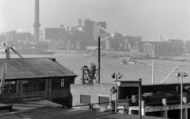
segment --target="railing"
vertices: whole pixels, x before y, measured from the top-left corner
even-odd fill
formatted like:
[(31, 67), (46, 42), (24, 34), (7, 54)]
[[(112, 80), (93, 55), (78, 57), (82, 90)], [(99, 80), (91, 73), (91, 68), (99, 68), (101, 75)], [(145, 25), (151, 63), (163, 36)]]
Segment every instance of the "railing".
[[(159, 106), (163, 105), (162, 101), (159, 102), (150, 103), (146, 103), (145, 101), (145, 106)], [(167, 101), (167, 105), (178, 104), (180, 103), (180, 100), (174, 100), (170, 101)]]
[[(90, 110), (91, 109), (96, 105), (107, 104), (113, 103), (111, 102), (104, 102), (100, 103), (93, 103), (83, 104), (72, 106), (73, 107), (82, 107), (85, 106), (83, 107), (88, 106)], [(158, 102), (154, 103), (156, 102), (153, 103), (146, 103), (145, 101), (145, 106), (159, 106), (163, 105), (162, 101)], [(172, 101), (167, 101), (167, 105), (178, 104), (180, 103), (180, 100), (170, 100)], [(121, 102), (119, 99), (118, 104), (121, 103), (119, 104), (126, 103), (127, 104), (128, 102), (129, 106), (133, 103), (129, 103), (128, 101), (121, 100)]]
[(87, 109), (94, 111), (97, 109), (93, 107), (96, 105), (107, 104), (106, 107), (107, 109), (107, 105), (111, 103), (112, 102), (103, 102), (101, 103), (91, 103), (78, 105), (72, 106), (72, 108), (75, 107), (87, 107), (85, 106), (90, 107)]

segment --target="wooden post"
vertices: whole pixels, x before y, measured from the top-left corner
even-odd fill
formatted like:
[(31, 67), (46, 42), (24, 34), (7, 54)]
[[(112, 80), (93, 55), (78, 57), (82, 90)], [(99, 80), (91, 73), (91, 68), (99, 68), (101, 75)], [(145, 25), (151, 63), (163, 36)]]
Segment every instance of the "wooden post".
[(98, 37), (98, 82), (96, 83), (100, 83), (100, 75), (101, 71), (99, 70), (101, 70), (100, 68), (101, 64), (100, 66), (101, 60), (100, 59), (101, 55), (100, 52), (101, 48), (100, 43), (100, 37)]
[[(183, 113), (184, 117), (183, 115), (184, 119), (188, 119), (188, 108), (186, 107), (184, 109), (184, 115)], [(183, 102), (186, 106), (187, 103), (187, 97), (183, 97)]]
[(117, 111), (117, 105), (118, 101), (117, 103), (118, 99), (118, 87), (117, 82), (118, 78), (116, 74), (116, 80), (115, 84), (116, 88), (116, 92), (115, 103), (115, 114)]
[[(163, 112), (163, 118), (166, 119), (168, 118), (168, 113), (166, 108)], [(162, 101), (163, 106), (166, 107), (167, 105), (167, 99), (163, 98)]]
[(16, 80), (16, 97), (20, 97), (20, 84), (21, 86), (20, 82), (22, 82), (20, 80)]
[(52, 98), (52, 79), (48, 79), (48, 99), (51, 100)]
[(143, 117), (144, 116), (146, 115), (145, 112), (145, 101), (143, 99), (141, 102), (142, 107), (141, 105), (142, 109), (141, 108), (142, 112), (141, 112)]
[(140, 83), (139, 81), (139, 88), (138, 86), (139, 90), (139, 94), (138, 92), (139, 96), (138, 95), (139, 100), (139, 105), (138, 103), (139, 107), (139, 118), (142, 119), (142, 110), (141, 97), (142, 93), (141, 95), (142, 91), (142, 88), (141, 90), (142, 86), (141, 87), (142, 83), (141, 85), (142, 81), (142, 79), (139, 79)]
[(180, 114), (180, 119), (183, 119), (183, 98), (182, 100), (183, 96), (183, 76), (181, 76), (181, 79), (180, 88), (181, 86), (180, 93), (181, 91), (180, 96), (181, 94), (180, 99), (180, 107), (181, 105)]
[(81, 80), (81, 84), (84, 84), (84, 65), (81, 69), (81, 76), (82, 76)]
[(49, 97), (49, 90), (48, 87), (49, 89), (48, 85), (49, 86), (48, 82), (49, 84), (49, 79), (45, 79), (45, 96), (47, 100)]
[(188, 119), (188, 108), (185, 108), (184, 111), (184, 119)]

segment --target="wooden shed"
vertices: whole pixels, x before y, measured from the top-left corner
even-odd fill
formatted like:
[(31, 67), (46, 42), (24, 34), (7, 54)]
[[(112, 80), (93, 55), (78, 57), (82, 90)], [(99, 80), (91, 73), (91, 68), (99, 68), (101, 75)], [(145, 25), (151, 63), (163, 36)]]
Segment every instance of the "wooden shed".
[[(55, 58), (8, 58), (4, 59), (0, 59), (0, 64), (1, 80), (4, 76), (5, 81), (2, 89), (4, 89), (1, 94), (1, 100), (4, 101), (20, 101), (24, 100), (43, 99), (48, 99), (66, 106), (71, 106), (72, 104), (72, 96), (70, 90), (70, 84), (74, 83), (74, 80), (76, 76), (74, 73), (62, 65), (57, 62)], [(5, 65), (6, 63), (6, 67), (4, 67)]]

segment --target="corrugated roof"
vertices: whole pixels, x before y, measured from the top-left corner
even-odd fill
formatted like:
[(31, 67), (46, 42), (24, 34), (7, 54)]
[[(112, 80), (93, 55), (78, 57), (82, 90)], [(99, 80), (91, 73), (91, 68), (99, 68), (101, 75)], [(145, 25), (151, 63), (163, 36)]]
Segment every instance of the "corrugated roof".
[[(76, 76), (76, 74), (71, 71), (56, 61), (55, 59), (51, 58), (12, 58), (8, 59), (0, 59), (0, 70), (4, 69), (3, 68), (3, 64), (6, 62), (7, 64), (6, 77), (4, 78), (9, 79), (15, 79), (36, 78), (53, 77), (57, 77), (72, 76)], [(2, 71), (1, 72), (2, 74)]]

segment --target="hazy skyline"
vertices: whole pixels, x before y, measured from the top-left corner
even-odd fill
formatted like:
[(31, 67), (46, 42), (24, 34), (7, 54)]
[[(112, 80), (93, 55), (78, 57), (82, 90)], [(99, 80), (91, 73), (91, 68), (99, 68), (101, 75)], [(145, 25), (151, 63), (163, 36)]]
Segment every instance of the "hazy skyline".
[[(190, 40), (190, 0), (40, 0), (40, 21), (41, 27), (39, 28), (43, 31), (45, 27), (59, 27), (62, 23), (65, 27), (69, 26), (71, 27), (77, 25), (77, 21), (80, 17), (83, 20), (87, 18), (98, 21), (107, 21), (108, 31), (113, 32), (117, 31), (125, 35), (129, 35), (142, 36), (143, 40), (159, 40), (160, 34), (162, 34), (164, 39), (173, 38), (177, 38), (185, 40)], [(34, 14), (34, 0), (0, 0), (0, 32), (8, 31), (12, 29), (33, 32)]]

